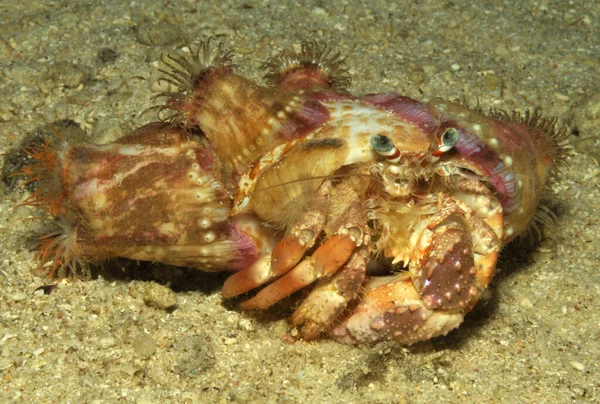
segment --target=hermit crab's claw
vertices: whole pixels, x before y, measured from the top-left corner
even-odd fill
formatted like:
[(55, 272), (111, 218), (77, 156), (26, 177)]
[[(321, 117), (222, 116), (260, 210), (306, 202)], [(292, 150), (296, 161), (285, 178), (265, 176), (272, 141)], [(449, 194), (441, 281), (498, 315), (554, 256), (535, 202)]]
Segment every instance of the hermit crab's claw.
[(459, 312), (450, 313), (433, 311), (427, 308), (414, 286), (409, 274), (404, 272), (393, 276), (372, 278), (365, 286), (365, 291), (358, 306), (339, 324), (329, 331), (331, 336), (338, 341), (350, 344), (362, 343), (369, 344), (384, 340), (394, 340), (408, 345), (431, 338), (437, 335), (442, 335), (457, 327), (462, 322), (463, 314)]
[[(459, 325), (478, 300), (482, 292), (488, 285), (493, 274), (501, 243), (503, 224), (501, 206), (480, 183), (467, 184), (470, 191), (481, 191), (480, 195), (459, 192), (453, 197), (446, 196), (438, 213), (428, 220), (426, 228), (421, 229), (419, 245), (427, 245), (422, 251), (413, 253), (414, 259), (409, 272), (382, 278), (373, 278), (367, 283), (365, 292), (355, 309), (339, 324), (330, 331), (334, 338), (347, 343), (371, 343), (383, 340), (395, 340), (408, 345), (445, 334)], [(474, 215), (475, 209), (479, 209), (480, 216)]]

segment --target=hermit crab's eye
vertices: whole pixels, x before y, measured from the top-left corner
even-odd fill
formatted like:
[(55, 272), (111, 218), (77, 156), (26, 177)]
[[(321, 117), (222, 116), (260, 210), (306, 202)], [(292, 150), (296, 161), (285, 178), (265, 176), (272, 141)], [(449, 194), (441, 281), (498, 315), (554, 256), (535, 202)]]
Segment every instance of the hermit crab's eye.
[(388, 153), (394, 149), (395, 147), (391, 139), (384, 135), (376, 134), (371, 137), (370, 143), (373, 149), (377, 152), (386, 155), (383, 153)]
[(450, 127), (445, 129), (443, 133), (439, 136), (439, 142), (438, 149), (433, 152), (434, 156), (438, 157), (447, 152), (455, 146), (459, 139), (460, 134), (458, 130), (454, 128)]
[(439, 141), (440, 142), (439, 149), (442, 153), (449, 151), (453, 147), (455, 146), (458, 141), (459, 137), (459, 131), (454, 128), (447, 128), (442, 134)]
[(385, 157), (390, 162), (394, 164), (400, 161), (400, 152), (395, 146), (392, 140), (387, 136), (380, 134), (374, 134), (371, 138), (370, 143), (372, 148), (379, 154)]

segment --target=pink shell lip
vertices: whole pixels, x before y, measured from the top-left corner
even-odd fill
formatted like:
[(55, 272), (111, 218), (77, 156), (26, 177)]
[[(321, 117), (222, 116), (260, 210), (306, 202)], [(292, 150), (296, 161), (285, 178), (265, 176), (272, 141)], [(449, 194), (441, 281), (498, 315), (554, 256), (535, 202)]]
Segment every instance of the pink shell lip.
[(235, 272), (239, 270), (247, 268), (259, 258), (260, 252), (255, 241), (251, 236), (243, 232), (236, 224), (232, 224), (228, 238), (233, 244), (234, 258), (232, 256), (230, 272)]
[(427, 104), (422, 103), (409, 97), (402, 96), (394, 92), (377, 94), (368, 94), (362, 97), (361, 101), (374, 106), (380, 109), (389, 111), (399, 118), (406, 121), (410, 122), (426, 133), (433, 134), (437, 126), (436, 119), (430, 112)]
[[(458, 165), (464, 164), (463, 168), (467, 169), (474, 173), (482, 179), (488, 182), (494, 189), (499, 197), (501, 205), (506, 213), (510, 213), (519, 207), (519, 199), (520, 193), (516, 183), (516, 178), (512, 169), (506, 166), (499, 157), (497, 152), (476, 135), (470, 133), (463, 129), (458, 127), (460, 137), (454, 147), (455, 155), (459, 157)], [(453, 122), (446, 122), (439, 128), (457, 127)]]

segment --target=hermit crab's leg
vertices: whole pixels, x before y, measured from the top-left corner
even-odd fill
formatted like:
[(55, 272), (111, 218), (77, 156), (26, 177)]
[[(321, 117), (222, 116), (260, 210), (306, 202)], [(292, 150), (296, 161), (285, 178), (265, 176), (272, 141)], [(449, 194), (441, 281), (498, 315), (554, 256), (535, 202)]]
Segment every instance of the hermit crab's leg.
[(346, 308), (349, 302), (355, 299), (362, 287), (365, 278), (370, 252), (370, 231), (366, 225), (364, 229), (363, 244), (357, 248), (345, 265), (334, 275), (330, 278), (320, 280), (308, 296), (296, 310), (292, 317), (293, 324), (301, 327), (301, 335), (305, 340), (316, 338), (332, 324)]
[[(224, 298), (230, 298), (251, 290), (287, 272), (297, 264), (309, 248), (313, 246), (322, 229), (325, 222), (327, 212), (323, 209), (309, 210), (287, 233), (275, 246), (270, 254), (264, 256), (255, 263), (246, 269), (238, 272), (228, 278), (223, 287), (222, 293)], [(331, 188), (331, 183), (328, 179), (321, 184), (314, 200), (316, 206), (326, 207), (327, 198)]]
[(281, 240), (277, 244), (272, 252), (271, 269), (274, 275), (280, 275), (286, 273), (297, 264), (304, 255), (308, 249), (312, 247), (321, 231), (326, 217), (325, 212), (319, 211), (315, 211), (306, 213), (306, 218), (302, 223), (295, 225), (289, 233)]
[(350, 235), (336, 234), (329, 239), (315, 251), (313, 255), (305, 260), (279, 279), (266, 287), (262, 290), (254, 297), (242, 303), (240, 307), (245, 310), (265, 309), (318, 279), (334, 274), (348, 259), (352, 254), (356, 246), (356, 242)]
[(331, 276), (337, 272), (348, 260), (357, 248), (363, 245), (365, 222), (360, 199), (348, 183), (337, 184), (329, 200), (333, 210), (328, 219), (328, 228), (336, 229), (334, 234), (328, 239), (308, 258), (303, 261), (276, 281), (263, 289), (256, 296), (242, 304), (242, 309), (264, 309), (304, 287), (319, 279)]
[(287, 272), (297, 264), (304, 255), (308, 249), (312, 247), (323, 229), (327, 216), (327, 204), (332, 185), (330, 179), (325, 179), (319, 188), (317, 194), (312, 203), (312, 209), (306, 212), (305, 215), (300, 222), (293, 226), (291, 230), (279, 241), (273, 250), (272, 255), (271, 266), (272, 270), (277, 276)]

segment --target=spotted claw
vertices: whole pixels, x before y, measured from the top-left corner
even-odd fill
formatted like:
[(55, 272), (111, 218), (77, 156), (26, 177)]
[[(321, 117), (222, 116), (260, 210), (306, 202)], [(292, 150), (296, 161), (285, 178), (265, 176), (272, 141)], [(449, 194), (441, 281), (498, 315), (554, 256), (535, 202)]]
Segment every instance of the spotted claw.
[[(371, 343), (383, 340), (394, 340), (408, 345), (447, 333), (461, 323), (465, 314), (471, 310), (488, 284), (493, 274), (498, 255), (503, 228), (501, 204), (480, 186), (481, 196), (455, 194), (460, 198), (440, 196), (438, 213), (430, 217), (426, 226), (419, 228), (420, 240), (417, 244), (425, 247), (412, 251), (413, 257), (409, 271), (388, 277), (372, 278), (366, 283), (366, 291), (361, 297), (357, 307), (329, 332), (334, 338), (345, 343)], [(485, 215), (478, 216), (473, 215), (476, 203), (481, 203), (486, 197), (490, 207)]]
[(373, 343), (383, 340), (394, 340), (408, 345), (431, 338), (437, 335), (443, 335), (455, 328), (463, 321), (463, 314), (459, 312), (451, 312), (437, 311), (427, 308), (420, 295), (415, 288), (412, 279), (408, 273), (403, 272), (392, 276), (371, 278), (365, 285), (365, 291), (358, 306), (344, 319), (329, 331), (334, 339), (348, 344), (365, 343)]

